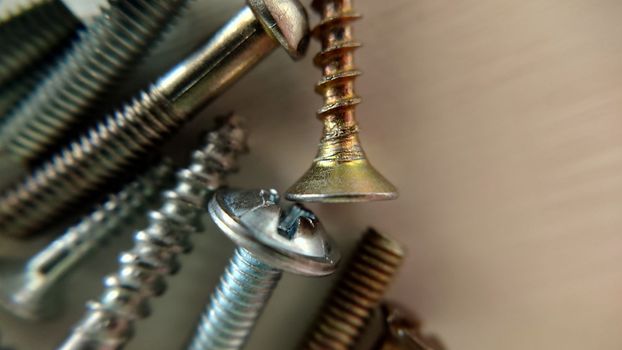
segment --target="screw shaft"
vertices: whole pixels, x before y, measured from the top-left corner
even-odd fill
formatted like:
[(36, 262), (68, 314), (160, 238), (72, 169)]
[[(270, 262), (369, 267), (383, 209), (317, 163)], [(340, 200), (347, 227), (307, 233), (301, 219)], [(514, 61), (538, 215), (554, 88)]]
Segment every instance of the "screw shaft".
[(136, 232), (134, 236), (135, 246), (129, 251), (122, 253), (119, 259), (120, 266), (118, 272), (107, 277), (104, 282), (104, 290), (99, 301), (89, 301), (87, 313), (74, 329), (60, 349), (121, 349), (129, 340), (133, 331), (133, 324), (136, 319), (147, 317), (150, 312), (148, 302), (150, 298), (163, 294), (166, 287), (164, 276), (175, 274), (179, 267), (177, 255), (190, 250), (189, 235), (197, 230), (197, 219), (203, 208), (205, 200), (212, 192), (223, 184), (225, 175), (235, 170), (237, 155), (245, 150), (245, 133), (238, 118), (229, 117), (221, 128), (208, 134), (208, 143), (201, 149), (194, 152), (191, 164), (177, 173), (177, 183), (174, 189), (163, 193), (164, 201), (159, 210), (153, 211), (149, 214), (149, 224), (146, 229)]
[(7, 284), (9, 288), (0, 290), (0, 303), (17, 316), (28, 319), (38, 319), (50, 316), (56, 310), (57, 302), (49, 299), (56, 295), (51, 293), (57, 290), (59, 281), (91, 252), (98, 246), (101, 241), (115, 233), (121, 226), (134, 217), (141, 208), (158, 193), (158, 189), (169, 179), (172, 172), (172, 167), (170, 161), (163, 161), (136, 180), (125, 186), (123, 190), (116, 194), (110, 195), (106, 201), (92, 212), (77, 223), (66, 230), (63, 234), (34, 256), (25, 264), (25, 268), (8, 278), (16, 278), (24, 283), (12, 284), (10, 279)]
[(241, 349), (247, 340), (256, 322), (277, 284), (282, 274), (280, 270), (273, 268), (254, 257), (252, 253), (242, 248), (237, 248), (219, 283), (211, 297), (211, 303), (205, 308), (193, 338), (188, 349), (193, 350), (220, 349), (225, 350)]
[(33, 162), (58, 143), (72, 129), (85, 121), (85, 114), (102, 95), (145, 55), (147, 51), (169, 26), (187, 0), (134, 0), (128, 1), (110, 0), (109, 6), (84, 30), (79, 33), (79, 38), (66, 55), (49, 74), (25, 100), (7, 116), (6, 124), (0, 131), (0, 138), (9, 155), (20, 161)]
[(349, 264), (345, 269), (345, 274), (335, 287), (322, 309), (302, 349), (319, 350), (345, 350), (353, 348), (363, 331), (372, 311), (376, 308), (403, 260), (404, 253), (398, 242), (381, 234), (370, 228), (364, 235)]

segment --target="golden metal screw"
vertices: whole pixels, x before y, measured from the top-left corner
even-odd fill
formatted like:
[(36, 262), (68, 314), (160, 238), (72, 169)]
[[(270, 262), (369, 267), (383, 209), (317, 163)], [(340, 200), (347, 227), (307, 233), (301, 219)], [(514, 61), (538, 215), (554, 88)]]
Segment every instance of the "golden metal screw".
[(396, 241), (370, 228), (364, 235), (349, 264), (345, 269), (345, 274), (336, 286), (322, 308), (309, 336), (301, 348), (312, 350), (339, 350), (352, 349), (355, 345), (366, 326), (371, 315), (380, 302), (384, 294), (402, 262), (405, 253), (403, 247)]
[(315, 56), (315, 64), (323, 70), (323, 76), (316, 87), (316, 91), (324, 97), (324, 106), (316, 113), (324, 125), (318, 153), (310, 168), (285, 194), (288, 199), (298, 201), (345, 202), (396, 199), (397, 189), (377, 171), (368, 161), (358, 138), (358, 126), (355, 116), (355, 107), (360, 101), (354, 90), (354, 79), (362, 73), (354, 67), (353, 52), (361, 44), (353, 40), (352, 29), (348, 23), (361, 17), (353, 11), (351, 0), (314, 0), (311, 7), (323, 17), (312, 34), (322, 43), (322, 50)]

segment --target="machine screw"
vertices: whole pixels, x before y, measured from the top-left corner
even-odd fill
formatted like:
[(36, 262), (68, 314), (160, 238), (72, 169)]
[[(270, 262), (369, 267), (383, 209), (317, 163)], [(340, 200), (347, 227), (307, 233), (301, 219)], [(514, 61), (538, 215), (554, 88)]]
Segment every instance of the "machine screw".
[(345, 274), (337, 284), (322, 308), (309, 336), (301, 348), (313, 350), (339, 350), (352, 349), (360, 337), (373, 311), (377, 306), (402, 262), (404, 255), (404, 250), (398, 242), (371, 229), (367, 230), (358, 246), (352, 259), (345, 269)]
[(118, 193), (109, 196), (106, 202), (99, 206), (90, 214), (72, 226), (40, 252), (25, 262), (1, 262), (0, 267), (0, 306), (17, 316), (25, 319), (36, 320), (53, 316), (58, 310), (60, 302), (61, 280), (104, 240), (116, 232), (139, 212), (153, 198), (172, 175), (172, 163), (166, 159), (143, 176), (127, 185)]
[(281, 276), (282, 270), (309, 276), (324, 276), (333, 272), (339, 260), (339, 255), (330, 239), (313, 213), (296, 204), (284, 211), (278, 206), (279, 196), (275, 190), (256, 190), (238, 191), (225, 189), (217, 192), (209, 203), (209, 212), (215, 222), (238, 246), (215, 291), (212, 295), (210, 304), (205, 308), (193, 339), (188, 349), (195, 350), (220, 349), (242, 349), (262, 311), (267, 303)]
[(374, 347), (373, 350), (444, 350), (445, 348), (442, 343), (436, 336), (432, 335), (423, 334), (421, 330), (421, 322), (414, 316), (395, 304), (386, 302), (381, 305), (380, 309), (383, 326), (383, 333), (380, 339)]
[(0, 197), (0, 233), (16, 236), (24, 236), (32, 233), (58, 215), (70, 205), (109, 181), (116, 175), (128, 172), (132, 164), (156, 147), (198, 111), (281, 44), (293, 57), (299, 57), (305, 52), (308, 36), (308, 24), (305, 10), (297, 0), (248, 0), (248, 5), (236, 15), (211, 39), (184, 61), (162, 78), (149, 90), (140, 94), (134, 101), (88, 130), (45, 162), (21, 183)]
[(355, 116), (355, 106), (361, 102), (354, 90), (354, 79), (362, 73), (354, 67), (353, 51), (361, 45), (353, 40), (350, 22), (361, 17), (352, 9), (352, 0), (314, 0), (312, 6), (322, 17), (321, 22), (314, 29), (313, 35), (322, 42), (322, 51), (315, 56), (315, 64), (322, 69), (324, 75), (316, 87), (316, 91), (324, 96), (324, 105), (317, 113), (318, 117), (323, 123), (323, 134), (316, 157), (308, 170), (286, 193), (286, 198), (296, 201), (347, 202), (394, 199), (398, 196), (396, 188), (377, 171), (368, 160), (361, 146), (358, 135), (359, 129)]
[(207, 135), (207, 144), (193, 153), (191, 164), (186, 168), (177, 172), (177, 183), (174, 190), (163, 192), (163, 202), (159, 210), (150, 212), (148, 227), (134, 234), (134, 247), (129, 251), (122, 253), (119, 258), (120, 267), (116, 273), (105, 278), (104, 283), (105, 289), (98, 301), (92, 301), (87, 304), (87, 311), (85, 315), (59, 349), (67, 350), (72, 349), (107, 350), (123, 348), (131, 337), (135, 320), (147, 317), (150, 312), (148, 302), (150, 298), (163, 294), (166, 288), (165, 277), (173, 274), (180, 268), (177, 256), (190, 250), (189, 235), (199, 230), (198, 222), (206, 201), (212, 192), (223, 185), (226, 175), (235, 170), (237, 156), (246, 150), (246, 134), (238, 117), (231, 117), (222, 121), (222, 126)]
[(85, 114), (116, 82), (144, 56), (171, 23), (187, 0), (132, 0), (128, 1), (110, 0), (109, 5), (87, 28), (79, 33), (79, 37), (67, 53), (49, 73), (47, 77), (6, 117), (6, 123), (0, 131), (1, 146), (10, 158), (22, 166), (36, 160), (52, 148), (75, 127), (90, 119)]
[(75, 32), (82, 24), (65, 5), (62, 0), (44, 0), (42, 1), (33, 1), (7, 15), (0, 19), (0, 43), (2, 43), (2, 50), (0, 50), (0, 86), (13, 80), (24, 73), (57, 49), (66, 45), (74, 36)]

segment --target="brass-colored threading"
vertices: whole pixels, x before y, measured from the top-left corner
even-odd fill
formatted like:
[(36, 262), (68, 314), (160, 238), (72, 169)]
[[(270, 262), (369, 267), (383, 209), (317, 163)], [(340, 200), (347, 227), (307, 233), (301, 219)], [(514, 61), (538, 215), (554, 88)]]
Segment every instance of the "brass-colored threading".
[(323, 123), (324, 129), (319, 152), (315, 161), (350, 161), (360, 159), (364, 159), (365, 155), (358, 141), (358, 127), (355, 116), (355, 107), (362, 100), (355, 94), (354, 79), (362, 73), (354, 66), (354, 50), (362, 45), (354, 40), (350, 22), (360, 18), (359, 14), (355, 13), (350, 0), (315, 0), (311, 6), (322, 16), (320, 23), (314, 28), (313, 35), (321, 41), (322, 49), (315, 57), (314, 63), (322, 69), (323, 76), (316, 86), (316, 91), (324, 97), (324, 105), (317, 113), (319, 118)]
[(345, 273), (332, 292), (322, 308), (318, 317), (311, 331), (302, 348), (317, 350), (340, 350), (351, 349), (355, 346), (373, 311), (377, 307), (401, 264), (405, 254), (404, 250), (398, 242), (370, 228), (363, 236), (350, 262), (345, 269)]

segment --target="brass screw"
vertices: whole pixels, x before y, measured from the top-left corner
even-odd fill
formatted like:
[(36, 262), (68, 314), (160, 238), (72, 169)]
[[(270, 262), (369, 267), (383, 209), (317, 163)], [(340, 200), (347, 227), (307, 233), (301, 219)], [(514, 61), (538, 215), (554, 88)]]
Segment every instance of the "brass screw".
[(322, 308), (319, 316), (302, 348), (307, 349), (338, 350), (351, 349), (355, 346), (371, 315), (380, 302), (403, 260), (405, 253), (403, 247), (396, 241), (370, 228), (364, 235), (356, 250), (352, 259), (345, 269), (345, 274), (336, 286)]
[(316, 55), (314, 63), (323, 70), (323, 76), (316, 87), (316, 91), (324, 97), (324, 105), (317, 113), (319, 118), (323, 123), (323, 134), (316, 157), (310, 168), (285, 194), (288, 199), (298, 201), (343, 202), (396, 199), (397, 189), (377, 171), (368, 161), (358, 138), (359, 129), (355, 116), (355, 107), (361, 100), (354, 91), (354, 79), (362, 73), (355, 68), (353, 53), (361, 44), (353, 40), (352, 29), (349, 23), (361, 17), (352, 9), (352, 0), (314, 0), (311, 7), (323, 17), (312, 33), (322, 43), (322, 50)]

